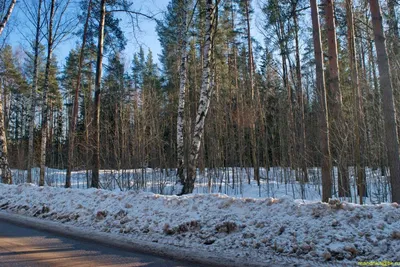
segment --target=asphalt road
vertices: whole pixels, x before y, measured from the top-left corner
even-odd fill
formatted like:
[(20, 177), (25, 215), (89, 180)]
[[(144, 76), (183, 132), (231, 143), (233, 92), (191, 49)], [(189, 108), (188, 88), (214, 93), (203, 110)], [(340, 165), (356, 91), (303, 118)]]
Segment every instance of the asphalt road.
[(49, 266), (72, 266), (76, 267), (87, 266), (119, 266), (123, 267), (127, 266), (162, 267), (201, 266), (197, 265), (177, 262), (170, 260), (143, 254), (130, 252), (89, 242), (68, 238), (45, 232), (27, 228), (0, 221), (0, 266), (38, 266), (42, 267)]

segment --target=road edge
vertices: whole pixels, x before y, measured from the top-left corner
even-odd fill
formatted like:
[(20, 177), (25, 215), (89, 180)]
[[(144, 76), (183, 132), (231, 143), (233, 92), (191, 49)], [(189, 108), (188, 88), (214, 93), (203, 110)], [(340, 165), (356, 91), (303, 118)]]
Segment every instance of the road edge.
[(0, 213), (0, 220), (10, 223), (34, 229), (57, 234), (79, 240), (94, 242), (110, 247), (119, 248), (128, 251), (161, 257), (184, 262), (201, 264), (209, 266), (225, 266), (240, 267), (244, 266), (253, 267), (269, 266), (267, 265), (278, 266), (275, 262), (258, 262), (254, 259), (229, 257), (222, 255), (217, 255), (208, 251), (202, 250), (201, 251), (179, 247), (142, 240), (136, 240), (123, 236), (118, 236), (108, 233), (94, 231), (88, 231), (88, 229), (84, 229), (77, 226), (65, 224), (55, 221), (46, 220), (18, 214), (2, 210)]

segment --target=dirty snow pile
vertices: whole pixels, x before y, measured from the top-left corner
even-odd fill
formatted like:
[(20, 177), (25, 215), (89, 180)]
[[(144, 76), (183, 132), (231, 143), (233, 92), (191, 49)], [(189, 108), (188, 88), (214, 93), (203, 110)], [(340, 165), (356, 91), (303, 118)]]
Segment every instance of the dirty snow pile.
[(179, 197), (129, 191), (122, 192), (90, 189), (68, 189), (49, 187), (38, 187), (30, 184), (12, 185), (0, 185), (0, 210), (51, 220), (86, 228), (87, 230), (108, 232), (117, 235), (126, 235), (133, 238), (145, 238), (150, 241), (176, 246), (229, 254), (241, 257), (271, 258), (271, 255), (297, 258), (315, 262), (346, 263), (352, 264), (362, 261), (385, 261), (400, 262), (400, 209), (398, 204), (359, 205), (336, 201), (328, 203), (296, 201), (287, 198), (278, 199), (268, 198), (264, 199), (236, 198), (218, 194), (190, 195)]

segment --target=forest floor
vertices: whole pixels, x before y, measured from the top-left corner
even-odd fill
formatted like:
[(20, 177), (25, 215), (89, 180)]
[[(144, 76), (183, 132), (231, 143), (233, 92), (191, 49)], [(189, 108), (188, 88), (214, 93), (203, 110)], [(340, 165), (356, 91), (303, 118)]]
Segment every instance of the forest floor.
[[(288, 168), (272, 167), (268, 171), (264, 168), (260, 168), (260, 186), (254, 179), (253, 168), (228, 167), (224, 168), (206, 169), (202, 172), (198, 171), (194, 190), (194, 194), (205, 194), (214, 193), (225, 194), (233, 197), (264, 198), (270, 197), (275, 198), (287, 197), (289, 198), (316, 201), (321, 200), (322, 190), (320, 168), (308, 168), (308, 183), (300, 183), (296, 177), (295, 171)], [(173, 195), (178, 193), (176, 171), (172, 169), (161, 169), (144, 168), (140, 169), (116, 170), (100, 170), (100, 182), (101, 188), (111, 190), (136, 190), (165, 195)], [(390, 189), (388, 176), (382, 176), (381, 169), (366, 168), (366, 195), (362, 201), (367, 204), (377, 204), (390, 201)], [(66, 170), (47, 168), (45, 178), (46, 185), (57, 187), (65, 187)], [(73, 171), (71, 178), (72, 188), (87, 188), (87, 180), (91, 179), (91, 171)], [(349, 168), (351, 198), (340, 198), (340, 200), (359, 204), (356, 179), (354, 179), (353, 168)], [(12, 170), (14, 184), (24, 183), (27, 179), (27, 170)], [(33, 184), (38, 184), (39, 174), (39, 168), (33, 168)], [(333, 198), (338, 198), (337, 177), (334, 181)], [(336, 167), (334, 173), (336, 177)]]
[(129, 237), (133, 239), (142, 238), (158, 244), (167, 244), (172, 247), (188, 248), (241, 258), (253, 258), (270, 260), (272, 256), (290, 258), (294, 261), (307, 262), (312, 266), (319, 266), (325, 263), (356, 265), (361, 263), (382, 262), (400, 262), (400, 208), (398, 204), (359, 205), (332, 200), (330, 204), (314, 201), (294, 200), (288, 197), (274, 198), (252, 198), (232, 197), (221, 194), (195, 194), (183, 196), (168, 196), (145, 192), (131, 191), (114, 191), (91, 189), (68, 189), (45, 186), (40, 188), (32, 184), (8, 185), (0, 184), (0, 209), (22, 215), (30, 216), (85, 228), (89, 231), (104, 232)]

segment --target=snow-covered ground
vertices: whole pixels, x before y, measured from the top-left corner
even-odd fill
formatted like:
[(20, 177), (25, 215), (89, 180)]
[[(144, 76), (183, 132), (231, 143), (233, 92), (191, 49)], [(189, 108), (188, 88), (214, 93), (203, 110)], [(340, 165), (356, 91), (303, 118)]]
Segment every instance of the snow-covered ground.
[(56, 221), (85, 228), (89, 231), (99, 231), (136, 238), (142, 238), (176, 247), (182, 247), (214, 252), (221, 255), (225, 253), (239, 257), (253, 257), (269, 259), (273, 256), (286, 256), (310, 261), (314, 267), (326, 262), (354, 265), (358, 262), (375, 261), (383, 261), (400, 262), (400, 209), (398, 204), (359, 205), (336, 201), (326, 204), (315, 201), (294, 200), (288, 197), (276, 198), (236, 198), (221, 194), (194, 194), (180, 197), (176, 196), (168, 196), (132, 190), (126, 191), (117, 190), (113, 191), (90, 189), (67, 189), (52, 187), (38, 187), (32, 184), (6, 185), (0, 184), (0, 209), (15, 213)]
[[(207, 169), (202, 173), (198, 172), (194, 193), (200, 194), (219, 193), (237, 197), (266, 198), (288, 197), (294, 199), (299, 199), (316, 201), (321, 200), (321, 185), (320, 168), (308, 168), (309, 182), (304, 184), (296, 181), (295, 171), (286, 168), (276, 167), (272, 168), (267, 172), (265, 168), (261, 168), (261, 182), (259, 187), (253, 177), (253, 168), (225, 168)], [(177, 177), (175, 169), (156, 169), (144, 168), (129, 170), (102, 170), (100, 174), (101, 186), (104, 189), (125, 191), (130, 190), (137, 190), (167, 195), (176, 194)], [(366, 168), (366, 185), (368, 196), (364, 198), (364, 203), (377, 204), (390, 201), (390, 188), (386, 176), (381, 176), (381, 169)], [(46, 172), (46, 185), (58, 187), (64, 187), (66, 171), (48, 168)], [(72, 172), (72, 188), (87, 188), (87, 181), (91, 179), (90, 172), (82, 171)], [(340, 200), (355, 203), (360, 203), (356, 194), (357, 190), (352, 168), (349, 168), (352, 197)], [(13, 180), (15, 184), (26, 183), (27, 170), (13, 170)], [(39, 168), (34, 168), (33, 173), (33, 182), (38, 185), (39, 173)], [(337, 199), (337, 181), (334, 181), (334, 188), (333, 197)]]

